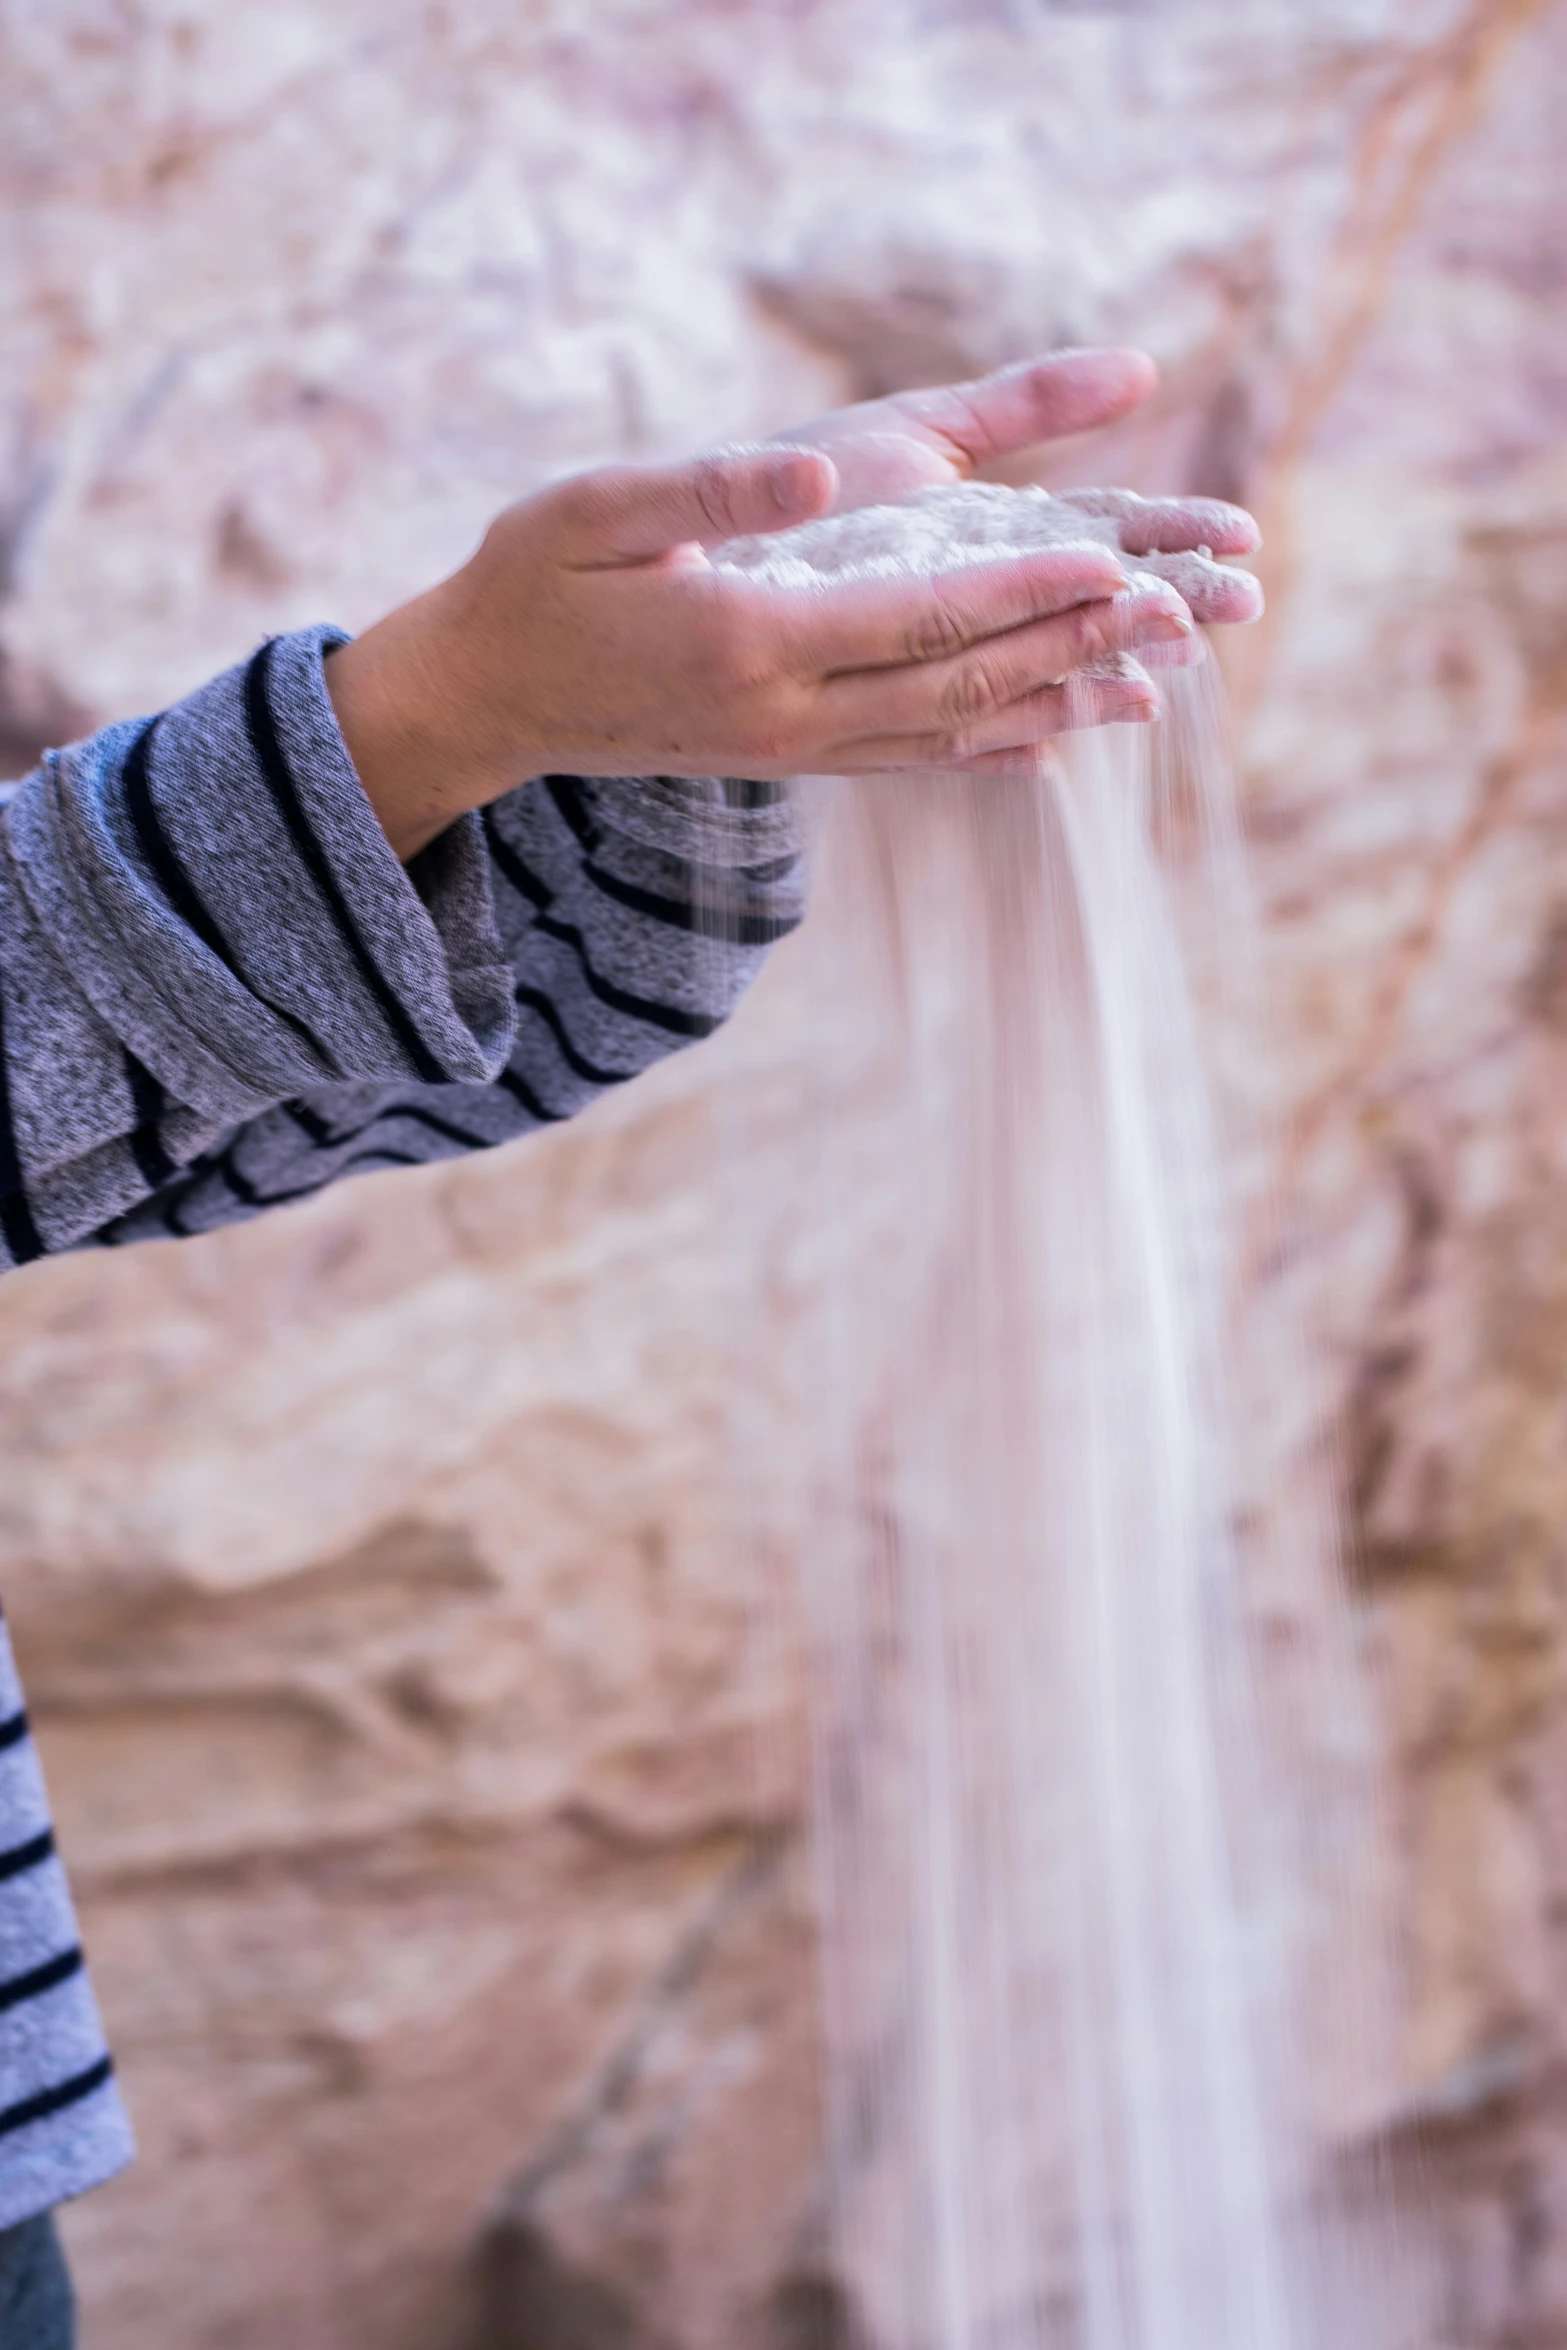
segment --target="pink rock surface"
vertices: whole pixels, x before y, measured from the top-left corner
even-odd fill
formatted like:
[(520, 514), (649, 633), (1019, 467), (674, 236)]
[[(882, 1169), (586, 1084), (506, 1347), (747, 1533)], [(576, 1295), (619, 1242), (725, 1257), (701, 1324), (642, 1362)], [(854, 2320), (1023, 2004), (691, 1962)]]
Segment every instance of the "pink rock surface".
[[(1408, 2028), (1374, 2118), (1428, 2138), (1443, 2220), (1409, 2280), (1412, 2341), (1549, 2343), (1567, 2322), (1567, 2147), (1562, 2080), (1567, 1442), (1567, 656), (1567, 265), (1559, 126), (1567, 18), (1529, 0), (1305, 0), (1264, 8), (692, 4), (170, 6), (143, 16), (70, 0), (7, 18), (0, 422), (5, 726), (15, 745), (164, 700), (277, 627), (328, 616), (354, 626), (457, 559), (506, 496), (594, 457), (760, 433), (862, 389), (964, 372), (1057, 340), (1140, 339), (1166, 369), (1153, 412), (1047, 475), (1242, 496), (1264, 516), (1269, 621), (1229, 649), (1282, 1044), (1256, 1082), (1288, 1130), (1278, 1171), (1313, 1358), (1280, 1454), (1324, 1432), (1341, 1446), (1355, 1501), (1359, 1621), (1383, 1657), (1400, 1786), (1386, 1897)], [(766, 1346), (816, 1274), (788, 1219), (790, 1153), (806, 1148), (805, 935), (782, 955), (731, 1035), (576, 1129), (449, 1172), (372, 1179), (251, 1232), (18, 1276), (0, 1300), (0, 1568), (144, 2157), (70, 2217), (93, 2350), (442, 2350), (463, 2343), (787, 2344), (818, 2300), (810, 1897), (801, 1851), (801, 1690), (787, 1632), (757, 1633), (790, 1546), (789, 1495), (752, 1497), (760, 1541), (736, 1542), (733, 1476), (789, 1400)], [(779, 1205), (742, 1251), (715, 1248), (731, 1183), (766, 1179)], [(756, 1333), (736, 1439), (735, 1330)]]

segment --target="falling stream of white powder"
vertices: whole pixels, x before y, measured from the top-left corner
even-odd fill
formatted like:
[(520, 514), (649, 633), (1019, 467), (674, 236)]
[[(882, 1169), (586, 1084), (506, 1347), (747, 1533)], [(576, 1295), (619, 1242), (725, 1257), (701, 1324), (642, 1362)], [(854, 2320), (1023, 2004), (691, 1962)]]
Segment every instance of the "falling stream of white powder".
[[(1166, 676), (1164, 724), (1079, 731), (1035, 775), (894, 775), (833, 787), (819, 863), (818, 993), (829, 1025), (864, 1041), (858, 1143), (843, 1165), (824, 1131), (816, 1217), (833, 1257), (798, 1453), (816, 1496), (806, 1575), (815, 1714), (834, 2252), (878, 2350), (1322, 2350), (1368, 2318), (1355, 2277), (1329, 2279), (1316, 2209), (1321, 2167), (1312, 2077), (1347, 2044), (1316, 1962), (1334, 1920), (1333, 1730), (1346, 1693), (1318, 1668), (1333, 1649), (1333, 1566), (1321, 1519), (1299, 1510), (1282, 1604), (1249, 1590), (1235, 1527), (1250, 1475), (1236, 1390), (1238, 1201), (1250, 1164), (1218, 1111), (1193, 967), (1254, 989), (1218, 689), (1210, 666)], [(723, 549), (719, 561), (777, 580), (951, 566), (955, 557), (1113, 535), (1113, 522), (1037, 493), (969, 486)]]

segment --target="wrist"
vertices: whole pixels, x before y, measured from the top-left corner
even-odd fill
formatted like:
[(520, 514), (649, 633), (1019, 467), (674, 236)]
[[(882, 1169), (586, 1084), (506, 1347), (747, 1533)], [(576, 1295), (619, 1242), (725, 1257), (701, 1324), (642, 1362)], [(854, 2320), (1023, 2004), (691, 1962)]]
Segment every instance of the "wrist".
[(394, 611), (326, 658), (324, 675), (338, 726), (367, 798), (396, 855), (405, 863), (460, 815), (507, 790), (532, 769), (525, 751), (509, 746), (504, 757), (486, 740), (479, 721), (486, 705), (480, 680), (471, 674), (449, 581)]

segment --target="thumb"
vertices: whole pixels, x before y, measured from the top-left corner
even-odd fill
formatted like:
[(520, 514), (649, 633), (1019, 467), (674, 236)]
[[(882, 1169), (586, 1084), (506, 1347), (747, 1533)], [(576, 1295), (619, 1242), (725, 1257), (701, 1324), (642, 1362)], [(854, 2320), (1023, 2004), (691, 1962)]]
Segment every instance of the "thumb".
[(635, 561), (654, 557), (691, 542), (714, 546), (730, 538), (781, 530), (829, 511), (837, 491), (837, 470), (820, 452), (768, 445), (720, 450), (676, 465), (608, 467), (567, 484), (567, 526), (582, 559)]

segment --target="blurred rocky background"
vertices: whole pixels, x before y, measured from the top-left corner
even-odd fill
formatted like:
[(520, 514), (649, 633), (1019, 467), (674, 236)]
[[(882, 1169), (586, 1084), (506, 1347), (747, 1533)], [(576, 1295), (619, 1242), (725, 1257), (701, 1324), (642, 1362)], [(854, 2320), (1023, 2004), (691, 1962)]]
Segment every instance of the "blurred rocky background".
[[(1353, 1496), (1356, 1608), (1385, 1662), (1400, 1791), (1387, 1869), (1408, 2028), (1378, 2122), (1394, 2148), (1419, 2142), (1442, 2212), (1412, 2321), (1421, 2345), (1553, 2345), (1567, 2338), (1567, 1287), (1567, 9), (1528, 0), (273, 0), (9, 0), (1, 12), (0, 726), (11, 773), (44, 742), (162, 703), (277, 628), (328, 616), (354, 627), (461, 557), (494, 507), (560, 469), (766, 431), (857, 394), (959, 374), (1065, 341), (1143, 341), (1165, 369), (1152, 414), (1096, 445), (1053, 452), (1046, 476), (1222, 492), (1263, 515), (1269, 621), (1227, 653), (1280, 1007), (1280, 1175), (1313, 1353), (1296, 1433), (1336, 1442)], [(819, 2254), (810, 1884), (801, 1849), (801, 1698), (786, 1622), (765, 1603), (788, 1566), (787, 1509), (745, 1497), (774, 1412), (768, 1346), (814, 1278), (787, 1220), (789, 1154), (810, 1148), (798, 989), (810, 932), (777, 959), (734, 1031), (577, 1127), (460, 1169), (369, 1179), (247, 1232), (27, 1272), (0, 1295), (0, 1567), (104, 2000), (145, 2145), (138, 2167), (69, 2215), (91, 2350), (771, 2350), (853, 2338)], [(740, 1250), (721, 1241), (737, 1149), (781, 1203)]]

